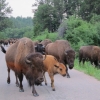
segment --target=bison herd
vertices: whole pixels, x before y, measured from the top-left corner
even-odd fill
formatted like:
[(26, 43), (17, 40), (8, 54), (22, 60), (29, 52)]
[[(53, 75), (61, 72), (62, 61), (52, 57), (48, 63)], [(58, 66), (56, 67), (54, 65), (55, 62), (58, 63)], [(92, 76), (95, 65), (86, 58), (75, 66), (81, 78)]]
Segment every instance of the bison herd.
[[(10, 44), (7, 50), (6, 51), (3, 45), (5, 45), (3, 40), (0, 40), (1, 48), (1, 50), (4, 54), (5, 52), (5, 58), (8, 71), (7, 83), (9, 84), (10, 82), (10, 70), (13, 70), (15, 74), (16, 82), (16, 86), (18, 86), (20, 92), (24, 92), (23, 83), (22, 85), (23, 79), (23, 75), (25, 76), (29, 84), (32, 88), (32, 92), (34, 96), (38, 96), (39, 95), (36, 90), (35, 87), (35, 85), (42, 85), (43, 80), (45, 83), (45, 85), (47, 85), (46, 76), (45, 77), (45, 72), (48, 72), (49, 76), (51, 80), (51, 86), (53, 91), (55, 91), (54, 80), (54, 75), (57, 73), (61, 74), (63, 76), (68, 76), (66, 77), (70, 78), (70, 76), (68, 72), (68, 69), (72, 69), (74, 67), (75, 53), (75, 52), (71, 47), (68, 41), (66, 40), (57, 40), (54, 42), (53, 43), (50, 39), (46, 39), (42, 41), (32, 41), (31, 39), (24, 37), (25, 38), (18, 39), (14, 39), (12, 43), (10, 39), (9, 42), (5, 42)], [(83, 62), (83, 65), (85, 61), (89, 61), (96, 66), (99, 66), (100, 56), (100, 48), (97, 46), (82, 46), (79, 50), (79, 63)]]

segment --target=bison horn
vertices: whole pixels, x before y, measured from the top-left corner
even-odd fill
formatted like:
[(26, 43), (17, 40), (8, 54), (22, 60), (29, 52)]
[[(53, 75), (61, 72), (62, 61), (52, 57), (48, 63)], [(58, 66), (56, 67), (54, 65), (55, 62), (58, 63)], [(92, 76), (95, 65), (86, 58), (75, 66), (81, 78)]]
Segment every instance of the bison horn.
[(37, 46), (34, 47), (37, 48)]
[(67, 55), (66, 51), (65, 54), (66, 55)]
[(27, 64), (31, 64), (31, 62), (28, 58), (27, 60), (27, 56), (25, 60)]
[(43, 55), (43, 61), (46, 59), (46, 55), (47, 54)]
[(45, 45), (44, 45), (41, 47), (45, 48)]

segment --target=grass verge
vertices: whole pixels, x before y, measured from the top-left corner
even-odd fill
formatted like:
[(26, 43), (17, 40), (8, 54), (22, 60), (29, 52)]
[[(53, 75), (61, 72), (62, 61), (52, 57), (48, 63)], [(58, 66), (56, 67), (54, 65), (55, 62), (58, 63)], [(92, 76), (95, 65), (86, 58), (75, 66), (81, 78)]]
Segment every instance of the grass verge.
[(78, 59), (76, 59), (74, 65), (75, 63), (75, 68), (74, 66), (75, 69), (83, 72), (89, 75), (94, 77), (99, 80), (100, 80), (100, 69), (95, 68), (94, 66), (89, 63), (91, 62), (85, 62), (84, 66), (81, 62), (80, 66), (79, 63)]

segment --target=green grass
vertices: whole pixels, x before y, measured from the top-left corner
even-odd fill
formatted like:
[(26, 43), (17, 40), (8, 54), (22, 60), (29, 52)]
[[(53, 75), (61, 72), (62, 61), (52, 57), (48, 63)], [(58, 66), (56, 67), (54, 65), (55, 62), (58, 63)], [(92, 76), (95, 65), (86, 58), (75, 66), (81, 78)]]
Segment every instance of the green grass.
[(94, 77), (99, 80), (100, 80), (100, 69), (95, 68), (94, 66), (89, 63), (91, 62), (85, 62), (84, 66), (81, 62), (80, 66), (79, 63), (78, 59), (76, 59), (74, 65), (75, 63), (75, 68), (74, 66), (75, 69), (83, 72), (89, 75)]

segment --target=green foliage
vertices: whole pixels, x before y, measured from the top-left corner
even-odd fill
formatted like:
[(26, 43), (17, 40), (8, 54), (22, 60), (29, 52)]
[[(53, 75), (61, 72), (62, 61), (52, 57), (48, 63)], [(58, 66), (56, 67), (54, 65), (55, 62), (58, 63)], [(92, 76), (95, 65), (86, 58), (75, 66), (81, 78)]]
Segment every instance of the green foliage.
[(24, 32), (23, 37), (27, 37), (32, 39), (34, 36), (32, 28), (28, 28), (27, 30), (26, 28), (25, 34)]
[(18, 16), (19, 17), (14, 18), (16, 17), (11, 17), (9, 18), (12, 22), (13, 23), (12, 28), (21, 28), (29, 26), (27, 27), (33, 27), (33, 25), (32, 18), (30, 17), (26, 17), (26, 18)]
[[(63, 6), (63, 1), (59, 0), (55, 0), (55, 1), (56, 2), (52, 1), (54, 2), (51, 1), (50, 3), (52, 4), (50, 4), (47, 2), (39, 5), (37, 11), (35, 13), (33, 21), (34, 22), (34, 26), (35, 32), (34, 30), (35, 35), (38, 35), (39, 34), (37, 30), (37, 26), (40, 33), (41, 32), (42, 32), (46, 29), (48, 29), (49, 32), (55, 32), (58, 28), (63, 17), (62, 13), (63, 15), (63, 9), (62, 11), (63, 7), (62, 4)], [(57, 3), (55, 6), (55, 2)], [(54, 6), (52, 6), (53, 3)]]
[(12, 11), (11, 7), (7, 5), (9, 4), (5, 2), (7, 1), (5, 0), (0, 0), (0, 31), (3, 31), (5, 28), (10, 27), (11, 23), (9, 20), (8, 16)]
[(8, 19), (10, 18), (4, 17), (0, 17), (0, 31), (2, 31), (7, 28), (12, 26), (12, 22)]
[(70, 19), (67, 20), (67, 24), (68, 26), (66, 31), (65, 38), (66, 39), (70, 42), (75, 49), (77, 51), (81, 45), (87, 45), (94, 44), (94, 39), (93, 41), (94, 37), (97, 37), (96, 30), (96, 28), (91, 24), (87, 22), (82, 20), (83, 19), (77, 18), (76, 18), (73, 16), (72, 16), (68, 18)]
[(5, 38), (4, 33), (5, 32), (0, 32), (0, 39), (4, 39)]
[(49, 33), (47, 29), (43, 32), (41, 32), (41, 34), (35, 37), (34, 36), (32, 40), (38, 40), (51, 39), (53, 41), (55, 41), (57, 37), (57, 33)]
[(43, 30), (42, 26), (38, 23), (37, 22), (34, 26), (34, 36), (36, 36), (40, 35), (40, 34)]
[[(6, 18), (5, 22), (3, 19), (2, 21), (2, 25), (1, 24), (0, 26), (2, 26), (2, 29), (4, 28), (5, 29), (1, 32), (3, 32), (3, 37), (1, 33), (0, 36), (0, 37), (9, 38), (20, 38), (24, 36), (31, 38), (33, 37), (34, 33), (33, 34), (33, 29), (32, 18), (30, 17), (25, 18), (21, 17), (15, 17), (17, 18), (11, 17), (10, 17), (8, 21)], [(6, 27), (10, 26), (9, 27), (9, 28)], [(5, 24), (6, 22), (6, 26)]]
[(91, 66), (90, 62), (85, 62), (84, 66), (83, 64), (78, 65), (80, 64), (79, 63), (78, 59), (76, 59), (74, 65), (75, 63), (74, 67), (75, 66), (74, 68), (87, 74), (94, 77), (99, 80), (100, 80), (100, 70), (99, 70), (92, 65)]
[[(50, 25), (50, 20), (51, 20), (49, 15), (50, 15), (52, 7), (50, 5), (44, 4), (46, 5), (41, 5), (38, 7), (38, 11), (35, 13), (33, 21), (34, 23), (34, 28), (37, 28), (34, 30), (37, 30), (38, 25), (39, 26), (39, 30), (42, 31), (46, 29), (46, 27), (49, 31)], [(36, 35), (35, 31), (34, 32)], [(41, 26), (41, 27), (40, 28), (40, 26)], [(37, 32), (38, 31), (36, 31), (36, 32)], [(38, 32), (38, 34), (39, 34), (39, 33)]]
[(80, 17), (81, 15), (82, 19), (89, 21), (90, 21), (90, 20), (93, 16), (95, 14), (100, 15), (100, 10), (99, 12), (100, 6), (100, 1), (98, 0), (83, 0), (85, 1), (81, 2), (79, 14)]
[(5, 29), (4, 34), (5, 32), (5, 37), (8, 38), (21, 38), (25, 36), (29, 37), (33, 37), (33, 29), (30, 27), (26, 27), (24, 28), (19, 29), (17, 28), (13, 28), (15, 29), (9, 28)]

